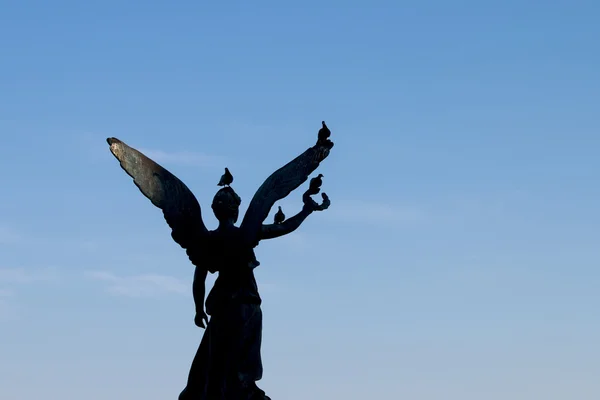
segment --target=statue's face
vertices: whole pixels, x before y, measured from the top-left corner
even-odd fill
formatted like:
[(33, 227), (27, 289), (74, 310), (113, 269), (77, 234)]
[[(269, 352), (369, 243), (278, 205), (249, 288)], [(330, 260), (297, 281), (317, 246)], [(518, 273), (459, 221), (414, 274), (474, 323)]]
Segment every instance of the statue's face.
[(239, 215), (239, 207), (241, 200), (237, 194), (230, 188), (225, 188), (218, 191), (213, 200), (212, 208), (216, 218), (221, 221), (233, 220), (234, 223), (237, 222)]
[(236, 206), (231, 208), (220, 204), (213, 204), (212, 208), (215, 216), (219, 221), (233, 220), (234, 223), (237, 222), (239, 215), (239, 207)]
[(232, 215), (231, 216), (233, 220), (234, 223), (236, 223), (238, 219), (239, 215), (239, 207), (236, 207), (235, 210), (232, 211)]

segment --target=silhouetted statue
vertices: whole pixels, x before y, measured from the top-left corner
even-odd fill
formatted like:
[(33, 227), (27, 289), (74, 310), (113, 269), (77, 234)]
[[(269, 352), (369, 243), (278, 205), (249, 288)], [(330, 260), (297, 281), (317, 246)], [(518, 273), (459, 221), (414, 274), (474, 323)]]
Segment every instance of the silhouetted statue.
[[(217, 230), (209, 231), (204, 224), (199, 203), (190, 190), (175, 176), (141, 153), (115, 138), (107, 139), (112, 153), (119, 161), (121, 166), (133, 179), (135, 184), (152, 203), (163, 211), (166, 221), (172, 230), (172, 238), (185, 249), (190, 260), (195, 266), (193, 293), (196, 308), (195, 325), (206, 329), (190, 370), (187, 385), (179, 396), (179, 400), (265, 400), (270, 398), (255, 383), (262, 378), (263, 371), (260, 351), (262, 328), (261, 301), (253, 271), (259, 264), (253, 250), (261, 240), (276, 238), (295, 231), (312, 212), (328, 209), (330, 202), (326, 194), (322, 193), (323, 202), (319, 204), (310, 197), (320, 191), (322, 174), (303, 195), (304, 206), (298, 214), (279, 223), (262, 225), (274, 204), (299, 187), (329, 154), (333, 144), (329, 139), (330, 132), (323, 121), (317, 143), (266, 179), (254, 196), (240, 226), (236, 227), (241, 199), (230, 186), (233, 178), (228, 169), (219, 184), (224, 186), (213, 196), (212, 209), (219, 222)], [(204, 310), (205, 280), (208, 272), (218, 272), (218, 277), (206, 300), (206, 314)]]

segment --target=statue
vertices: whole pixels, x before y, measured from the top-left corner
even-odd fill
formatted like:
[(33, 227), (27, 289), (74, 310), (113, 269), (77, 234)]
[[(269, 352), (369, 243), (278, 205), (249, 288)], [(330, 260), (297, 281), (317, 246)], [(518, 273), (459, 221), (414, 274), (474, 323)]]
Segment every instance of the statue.
[[(240, 226), (236, 227), (241, 199), (232, 188), (233, 176), (227, 167), (219, 183), (220, 188), (213, 199), (212, 209), (219, 222), (218, 228), (210, 232), (203, 224), (199, 202), (182, 181), (140, 152), (115, 138), (107, 139), (111, 151), (140, 190), (154, 205), (162, 210), (165, 219), (172, 231), (171, 236), (186, 252), (195, 269), (192, 291), (196, 308), (195, 325), (206, 330), (190, 369), (187, 385), (179, 396), (179, 400), (269, 400), (268, 396), (256, 384), (262, 377), (263, 371), (260, 351), (262, 328), (261, 300), (253, 270), (260, 265), (253, 250), (261, 240), (276, 238), (294, 232), (312, 212), (326, 210), (330, 204), (329, 198), (323, 192), (321, 205), (311, 198), (321, 190), (323, 174), (311, 179), (308, 190), (303, 194), (303, 210), (287, 220), (280, 207), (273, 224), (263, 224), (274, 204), (288, 195), (306, 181), (328, 155), (333, 145), (328, 127), (322, 122), (317, 143), (267, 178), (254, 195)], [(219, 274), (205, 302), (205, 280), (208, 272)]]

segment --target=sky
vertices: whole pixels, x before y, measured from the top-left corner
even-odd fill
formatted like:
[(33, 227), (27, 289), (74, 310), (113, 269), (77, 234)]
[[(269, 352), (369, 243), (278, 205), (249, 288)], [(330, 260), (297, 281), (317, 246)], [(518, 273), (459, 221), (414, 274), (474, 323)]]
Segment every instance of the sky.
[[(347, 1), (259, 2), (0, 0), (0, 399), (7, 400), (62, 399), (177, 399), (203, 331), (195, 326), (191, 284), (194, 271), (183, 250), (174, 242), (159, 210), (142, 196), (111, 154), (104, 139), (114, 136), (147, 154), (185, 182), (199, 199), (208, 228), (217, 227), (209, 206), (225, 165), (232, 171), (244, 211), (256, 189), (269, 174), (314, 144), (321, 120), (328, 122), (335, 146), (320, 168), (331, 209), (311, 215), (293, 235), (262, 243), (256, 250), (261, 266), (255, 271), (263, 300), (264, 324), (263, 340), (264, 378), (259, 384), (273, 399), (562, 400), (600, 398), (600, 231), (600, 125), (597, 114), (600, 107), (600, 3), (593, 1)], [(302, 188), (278, 204), (289, 217), (301, 209)]]

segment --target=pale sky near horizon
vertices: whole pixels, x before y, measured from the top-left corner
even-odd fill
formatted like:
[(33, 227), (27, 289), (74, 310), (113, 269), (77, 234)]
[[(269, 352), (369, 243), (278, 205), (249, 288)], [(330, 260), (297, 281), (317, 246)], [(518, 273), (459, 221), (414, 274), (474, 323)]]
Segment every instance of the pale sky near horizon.
[[(197, 195), (208, 227), (217, 226), (209, 206), (224, 166), (231, 168), (244, 210), (255, 190), (269, 174), (313, 144), (322, 119), (328, 121), (336, 147), (320, 169), (332, 208), (312, 215), (294, 235), (259, 245), (257, 277), (264, 304), (264, 378), (259, 384), (275, 400), (330, 399), (485, 400), (591, 400), (600, 398), (600, 208), (600, 122), (600, 3), (593, 1), (333, 1), (275, 2), (64, 1), (0, 0), (0, 385), (1, 400), (80, 400), (177, 399), (203, 331), (193, 326), (192, 266), (173, 240), (159, 210), (141, 195), (107, 149), (106, 137), (115, 136), (152, 157), (184, 181)], [(281, 203), (288, 217), (300, 210), (302, 189)]]

